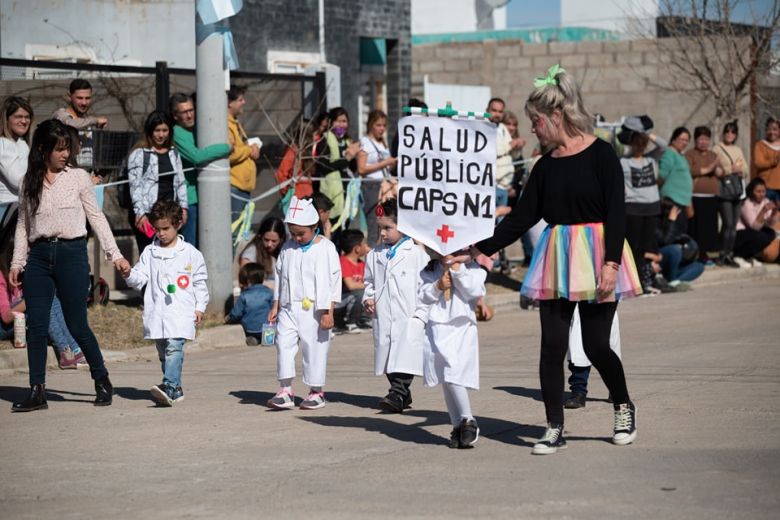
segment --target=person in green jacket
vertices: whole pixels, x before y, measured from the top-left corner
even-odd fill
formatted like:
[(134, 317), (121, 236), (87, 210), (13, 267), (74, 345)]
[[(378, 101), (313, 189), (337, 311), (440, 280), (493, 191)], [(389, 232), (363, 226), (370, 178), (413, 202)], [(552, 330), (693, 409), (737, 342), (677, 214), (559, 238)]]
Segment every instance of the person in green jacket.
[(201, 148), (197, 147), (194, 133), (195, 125), (195, 111), (192, 97), (183, 93), (176, 93), (171, 96), (169, 103), (169, 109), (175, 122), (174, 129), (174, 144), (181, 157), (187, 186), (187, 194), (189, 210), (187, 222), (181, 231), (185, 241), (191, 244), (197, 248), (198, 208), (197, 179), (198, 171), (194, 169), (215, 160), (228, 157), (232, 150), (232, 146), (227, 143), (218, 143)]

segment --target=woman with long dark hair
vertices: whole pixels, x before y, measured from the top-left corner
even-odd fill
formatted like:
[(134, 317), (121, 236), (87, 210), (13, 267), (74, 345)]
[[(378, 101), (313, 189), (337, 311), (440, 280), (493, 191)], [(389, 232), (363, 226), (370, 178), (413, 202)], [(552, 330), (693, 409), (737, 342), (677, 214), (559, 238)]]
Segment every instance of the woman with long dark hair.
[(130, 193), (133, 207), (129, 215), (129, 221), (134, 233), (140, 254), (147, 245), (151, 244), (155, 233), (147, 216), (155, 202), (162, 200), (175, 200), (183, 209), (183, 217), (186, 225), (188, 207), (186, 182), (179, 153), (173, 146), (173, 123), (168, 115), (161, 111), (152, 111), (144, 123), (144, 135), (131, 153), (128, 159), (128, 176)]
[(736, 230), (740, 215), (740, 209), (745, 198), (744, 189), (749, 181), (749, 171), (742, 151), (736, 144), (738, 133), (738, 127), (737, 120), (726, 123), (723, 129), (721, 142), (713, 148), (719, 159), (725, 175), (721, 181), (738, 183), (740, 195), (735, 192), (727, 193), (722, 189), (718, 199), (721, 222), (721, 252), (719, 260), (721, 264), (731, 267), (740, 267), (734, 257), (734, 245), (736, 237)]
[(248, 263), (256, 263), (260, 265), (264, 272), (264, 284), (273, 290), (275, 282), (275, 264), (281, 250), (282, 245), (286, 242), (287, 236), (286, 229), (283, 221), (275, 217), (268, 217), (262, 221), (253, 240), (242, 252), (239, 263), (242, 267)]
[(28, 170), (22, 184), (19, 214), (9, 280), (14, 287), (20, 285), (23, 270), (27, 316), (27, 329), (30, 394), (24, 401), (13, 404), (12, 411), (23, 412), (48, 408), (45, 390), (47, 339), (51, 305), (55, 292), (60, 299), (68, 329), (81, 347), (89, 365), (96, 392), (95, 406), (106, 406), (112, 404), (113, 388), (97, 341), (87, 322), (87, 295), (89, 284), (89, 266), (87, 254), (86, 224), (88, 220), (107, 255), (119, 271), (128, 272), (131, 266), (120, 253), (105, 217), (98, 206), (92, 181), (86, 171), (68, 166), (71, 136), (64, 124), (56, 120), (47, 120), (38, 126), (33, 135)]

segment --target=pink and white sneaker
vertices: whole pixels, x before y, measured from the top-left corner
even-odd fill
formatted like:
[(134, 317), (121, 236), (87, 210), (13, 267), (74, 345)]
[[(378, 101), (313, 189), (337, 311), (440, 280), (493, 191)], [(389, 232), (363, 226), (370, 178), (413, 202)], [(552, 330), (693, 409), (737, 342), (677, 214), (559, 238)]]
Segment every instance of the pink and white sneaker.
[(300, 403), (300, 408), (306, 410), (311, 410), (318, 409), (324, 407), (326, 402), (324, 392), (320, 391), (318, 392), (310, 391), (310, 392), (305, 400)]
[(280, 410), (286, 410), (294, 408), (295, 405), (294, 400), (294, 394), (292, 391), (282, 388), (277, 392), (275, 396), (267, 401), (267, 406), (270, 408)]

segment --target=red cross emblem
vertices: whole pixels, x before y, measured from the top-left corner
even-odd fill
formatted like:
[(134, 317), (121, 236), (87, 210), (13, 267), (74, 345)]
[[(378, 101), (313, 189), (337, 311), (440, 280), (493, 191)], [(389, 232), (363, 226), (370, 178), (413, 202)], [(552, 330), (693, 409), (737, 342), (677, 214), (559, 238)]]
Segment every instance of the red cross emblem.
[(299, 205), (300, 200), (296, 200), (295, 205), (290, 207), (289, 210), (291, 213), (291, 217), (289, 218), (295, 218), (295, 215), (297, 211), (301, 211), (305, 208), (300, 208)]
[(436, 233), (440, 238), (442, 242), (446, 244), (450, 238), (454, 237), (455, 235), (454, 231), (450, 230), (451, 229), (445, 223)]
[(182, 289), (186, 289), (189, 286), (190, 282), (189, 277), (185, 275), (182, 275), (177, 278), (177, 283), (178, 287)]

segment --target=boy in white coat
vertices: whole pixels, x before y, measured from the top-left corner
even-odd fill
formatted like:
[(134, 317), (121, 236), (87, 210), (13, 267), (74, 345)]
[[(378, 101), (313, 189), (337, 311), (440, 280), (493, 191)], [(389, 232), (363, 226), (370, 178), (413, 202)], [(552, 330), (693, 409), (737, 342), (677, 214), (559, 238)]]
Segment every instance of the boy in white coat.
[(137, 264), (130, 270), (123, 273), (129, 286), (140, 290), (145, 286), (143, 319), (145, 339), (155, 339), (162, 367), (163, 377), (162, 384), (152, 387), (151, 392), (153, 399), (162, 406), (171, 406), (184, 398), (181, 383), (184, 342), (195, 338), (197, 324), (201, 322), (209, 300), (206, 265), (202, 254), (193, 246), (185, 242), (178, 232), (183, 223), (183, 210), (176, 201), (159, 201), (154, 204), (148, 218), (156, 231), (156, 240), (144, 249)]
[(397, 226), (397, 200), (390, 199), (376, 206), (377, 223), (382, 244), (376, 247), (367, 255), (364, 281), (365, 285), (363, 301), (366, 312), (374, 315), (373, 330), (375, 353), (375, 375), (385, 374), (390, 384), (389, 392), (379, 403), (380, 408), (389, 413), (401, 413), (412, 404), (410, 388), (414, 375), (423, 376), (423, 355), (424, 331), (428, 308), (418, 306), (418, 290), (422, 283), (421, 273), (430, 259), (423, 249), (406, 236), (399, 232)]
[(430, 305), (426, 330), (428, 340), (424, 360), (424, 381), (426, 386), (434, 386), (441, 382), (443, 387), (445, 400), (453, 427), (450, 444), (451, 448), (472, 448), (479, 438), (479, 428), (471, 412), (467, 388), (479, 389), (479, 353), (475, 309), (477, 301), (486, 294), (485, 284), (486, 273), (475, 261), (464, 264), (454, 263), (448, 269), (445, 264), (453, 258), (448, 256), (431, 262), (422, 273), (423, 284), (420, 289), (421, 305)]
[(282, 410), (295, 407), (292, 381), (295, 376), (295, 357), (300, 343), (303, 356), (303, 383), (311, 387), (308, 396), (300, 405), (300, 409), (317, 409), (325, 406), (325, 397), (322, 388), (325, 383), (327, 359), (330, 343), (334, 306), (341, 301), (342, 278), (338, 253), (332, 242), (319, 233), (319, 216), (311, 201), (293, 196), (285, 219), (292, 237), (283, 246), (275, 265), (276, 283), (274, 289), (274, 303), (267, 320), (277, 323), (277, 375), (280, 385), (278, 393), (266, 403), (271, 408)]

